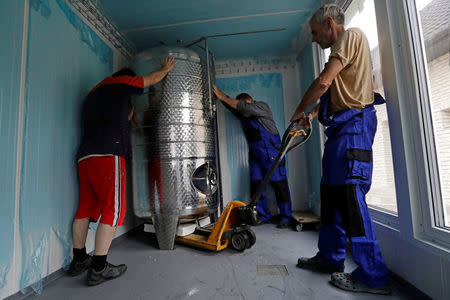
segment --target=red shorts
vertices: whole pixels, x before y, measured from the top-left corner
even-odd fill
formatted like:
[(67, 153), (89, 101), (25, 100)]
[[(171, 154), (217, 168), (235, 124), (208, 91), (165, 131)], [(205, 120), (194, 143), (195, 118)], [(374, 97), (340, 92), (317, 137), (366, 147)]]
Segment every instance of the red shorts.
[(96, 222), (101, 215), (101, 221), (99, 222), (113, 226), (119, 226), (123, 225), (126, 211), (126, 172), (124, 159), (119, 156), (104, 156), (100, 157), (91, 157), (84, 159), (78, 163), (78, 168), (80, 183), (80, 198), (78, 210), (74, 219), (90, 218), (92, 222)]

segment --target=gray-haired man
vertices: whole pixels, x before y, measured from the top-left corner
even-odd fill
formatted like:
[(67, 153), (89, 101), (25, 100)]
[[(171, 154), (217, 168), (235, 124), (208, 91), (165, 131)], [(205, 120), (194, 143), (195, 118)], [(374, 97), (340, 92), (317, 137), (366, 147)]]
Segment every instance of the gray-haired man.
[[(321, 227), (318, 244), (319, 252), (312, 258), (299, 258), (297, 267), (332, 273), (331, 282), (336, 286), (345, 290), (383, 294), (389, 294), (387, 270), (378, 245), (373, 224), (365, 200), (365, 195), (370, 189), (373, 166), (372, 157), (372, 146), (377, 124), (376, 112), (374, 106), (385, 102), (380, 95), (373, 92), (370, 50), (367, 39), (362, 31), (357, 28), (344, 29), (344, 13), (337, 5), (329, 4), (320, 8), (313, 16), (310, 21), (312, 41), (318, 43), (323, 49), (331, 47), (330, 58), (321, 74), (311, 85), (304, 95), (291, 120), (301, 119), (299, 123), (310, 128), (312, 119), (317, 116), (320, 122), (327, 127), (325, 132), (327, 136), (322, 163), (321, 198)], [(358, 266), (352, 273), (344, 273), (345, 247), (348, 238), (351, 242), (353, 259)], [(320, 96), (320, 101), (307, 116), (304, 112), (307, 107), (314, 103)]]

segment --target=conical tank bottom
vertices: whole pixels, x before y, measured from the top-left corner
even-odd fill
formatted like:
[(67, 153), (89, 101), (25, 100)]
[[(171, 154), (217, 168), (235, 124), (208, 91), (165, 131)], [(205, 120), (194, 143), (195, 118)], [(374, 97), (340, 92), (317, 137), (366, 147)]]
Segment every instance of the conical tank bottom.
[(152, 217), (153, 223), (155, 230), (159, 247), (162, 250), (173, 250), (179, 217), (179, 215), (175, 214), (165, 214), (155, 213)]

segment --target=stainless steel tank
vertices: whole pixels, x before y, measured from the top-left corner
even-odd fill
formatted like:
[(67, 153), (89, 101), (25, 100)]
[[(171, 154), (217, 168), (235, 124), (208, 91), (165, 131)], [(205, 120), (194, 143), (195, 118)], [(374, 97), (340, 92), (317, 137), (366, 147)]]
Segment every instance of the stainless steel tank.
[(160, 249), (172, 249), (179, 219), (187, 216), (207, 214), (216, 212), (218, 204), (217, 189), (217, 177), (215, 147), (215, 132), (212, 105), (210, 101), (206, 63), (197, 53), (186, 48), (174, 47), (157, 47), (138, 54), (135, 61), (136, 74), (143, 75), (160, 68), (160, 61), (170, 54), (175, 58), (176, 64), (170, 73), (159, 83), (134, 100), (137, 125), (133, 126), (132, 142), (133, 154), (132, 167), (134, 212), (137, 217), (152, 220)]

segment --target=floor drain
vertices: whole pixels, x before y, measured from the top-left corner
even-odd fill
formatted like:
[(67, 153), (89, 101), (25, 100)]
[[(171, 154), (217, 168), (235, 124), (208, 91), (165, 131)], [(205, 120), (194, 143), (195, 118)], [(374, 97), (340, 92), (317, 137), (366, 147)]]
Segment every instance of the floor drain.
[(285, 265), (257, 265), (257, 275), (260, 276), (273, 276), (275, 275), (286, 276), (288, 275), (288, 271)]

